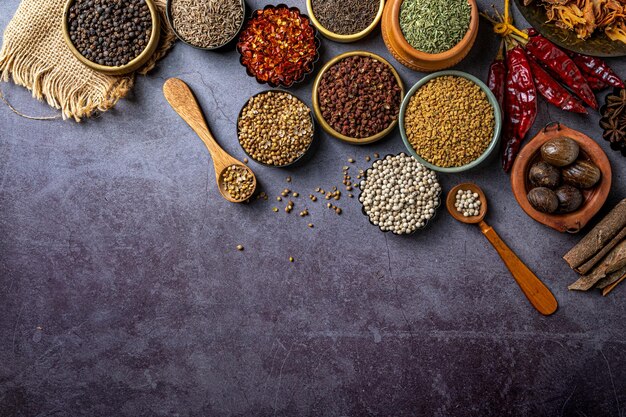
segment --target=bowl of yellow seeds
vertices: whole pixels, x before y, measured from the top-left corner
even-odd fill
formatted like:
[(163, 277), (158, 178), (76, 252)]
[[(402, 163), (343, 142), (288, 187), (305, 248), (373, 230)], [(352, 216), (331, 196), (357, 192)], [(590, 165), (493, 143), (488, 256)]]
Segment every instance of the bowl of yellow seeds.
[(472, 75), (458, 71), (441, 71), (424, 77), (410, 89), (400, 107), (399, 122), (400, 132), (404, 143), (411, 155), (428, 168), (442, 173), (457, 173), (467, 171), (478, 166), (486, 160), (498, 146), (500, 136), (502, 119), (500, 107), (494, 95), (485, 84)]

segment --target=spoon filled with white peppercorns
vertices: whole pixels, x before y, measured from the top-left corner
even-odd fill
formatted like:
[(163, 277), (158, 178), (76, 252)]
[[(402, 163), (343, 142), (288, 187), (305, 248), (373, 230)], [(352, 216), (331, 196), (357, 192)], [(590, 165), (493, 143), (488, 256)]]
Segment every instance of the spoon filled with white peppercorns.
[(487, 224), (484, 220), (487, 213), (487, 200), (485, 194), (477, 185), (470, 183), (464, 183), (456, 186), (449, 192), (446, 203), (449, 213), (458, 221), (468, 224), (478, 224), (482, 232), (492, 244), (524, 293), (533, 306), (543, 315), (552, 315), (557, 309), (558, 305), (556, 299), (550, 291), (539, 279), (517, 256), (501, 239), (492, 227)]
[(253, 195), (257, 184), (256, 178), (252, 170), (223, 150), (212, 135), (200, 108), (189, 86), (181, 80), (176, 78), (170, 78), (164, 83), (163, 90), (165, 97), (174, 110), (181, 116), (198, 135), (207, 148), (213, 161), (218, 188), (223, 197), (230, 202), (238, 203), (245, 202)]

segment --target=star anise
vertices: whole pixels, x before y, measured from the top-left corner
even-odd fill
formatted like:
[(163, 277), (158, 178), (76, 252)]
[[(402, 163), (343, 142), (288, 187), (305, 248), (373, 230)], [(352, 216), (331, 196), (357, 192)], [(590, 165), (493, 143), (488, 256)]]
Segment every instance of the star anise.
[(626, 157), (626, 89), (621, 89), (607, 96), (606, 103), (600, 122), (600, 127), (604, 130), (603, 135), (603, 139), (610, 142), (612, 150), (621, 151)]
[(620, 92), (616, 92), (607, 96), (606, 100), (607, 108), (611, 109), (623, 107), (626, 105), (626, 89), (622, 89), (618, 91)]

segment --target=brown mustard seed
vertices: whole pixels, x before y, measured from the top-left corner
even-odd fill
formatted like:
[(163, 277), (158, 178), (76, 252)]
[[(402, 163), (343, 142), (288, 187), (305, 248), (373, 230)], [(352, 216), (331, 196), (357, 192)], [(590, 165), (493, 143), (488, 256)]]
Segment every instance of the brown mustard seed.
[(221, 180), (223, 187), (230, 196), (236, 201), (244, 200), (250, 197), (254, 191), (254, 177), (250, 170), (246, 167), (239, 165), (231, 165), (222, 173)]
[(466, 165), (479, 158), (487, 149), (493, 138), (495, 126), (495, 118), (493, 109), (482, 89), (472, 81), (459, 76), (442, 76), (434, 79), (425, 84), (411, 97), (405, 116), (406, 133), (410, 143), (418, 154), (427, 161), (439, 167), (458, 167)]
[(246, 152), (257, 161), (270, 165), (279, 166), (290, 164), (302, 156), (309, 147), (313, 139), (313, 127), (310, 110), (304, 103), (290, 93), (269, 91), (251, 98), (245, 106), (238, 122), (238, 128), (239, 142)]

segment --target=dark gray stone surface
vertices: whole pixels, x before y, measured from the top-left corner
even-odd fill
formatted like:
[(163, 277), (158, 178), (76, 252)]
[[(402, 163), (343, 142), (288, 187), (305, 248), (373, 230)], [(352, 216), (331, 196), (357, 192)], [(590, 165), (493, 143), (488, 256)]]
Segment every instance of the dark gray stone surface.
[[(272, 212), (273, 200), (235, 207), (219, 197), (204, 145), (166, 103), (160, 91), (164, 80), (175, 75), (191, 84), (220, 143), (237, 158), (245, 157), (237, 143), (234, 120), (247, 98), (263, 89), (239, 66), (237, 53), (206, 53), (179, 44), (151, 76), (139, 79), (133, 93), (114, 110), (79, 125), (71, 121), (29, 122), (0, 105), (0, 416), (578, 416), (622, 416), (626, 411), (626, 288), (619, 288), (610, 297), (566, 291), (576, 277), (560, 258), (580, 237), (560, 234), (535, 223), (521, 211), (497, 162), (470, 174), (440, 176), (446, 190), (466, 179), (482, 185), (491, 201), (488, 221), (555, 293), (561, 308), (549, 319), (535, 313), (479, 229), (457, 223), (442, 210), (425, 231), (405, 238), (382, 234), (363, 217), (356, 199), (341, 199), (342, 217), (301, 197), (295, 211), (309, 206), (311, 218)], [(379, 144), (356, 148), (320, 134), (319, 147), (311, 160), (299, 168), (276, 170), (250, 163), (272, 200), (284, 187), (287, 174), (294, 178), (289, 187), (306, 196), (315, 188), (341, 184), (341, 168), (351, 156), (364, 168), (366, 155), (402, 152), (403, 146), (397, 132)], [(483, 78), (499, 44), (484, 21), (474, 50), (458, 68)], [(562, 121), (599, 139), (598, 118), (567, 115), (542, 103), (533, 134), (548, 121)], [(28, 114), (50, 114), (54, 111), (34, 101), (24, 89), (3, 82), (2, 89), (15, 106)], [(350, 49), (368, 49), (389, 57), (378, 32), (352, 46), (323, 41), (323, 60)], [(615, 184), (604, 212), (626, 195), (624, 176), (626, 160), (610, 151)], [(18, 0), (0, 2), (0, 27), (5, 27), (18, 4)], [(422, 77), (394, 62), (408, 87)], [(310, 104), (311, 80), (292, 91)], [(622, 59), (610, 62), (624, 76), (626, 65)]]

